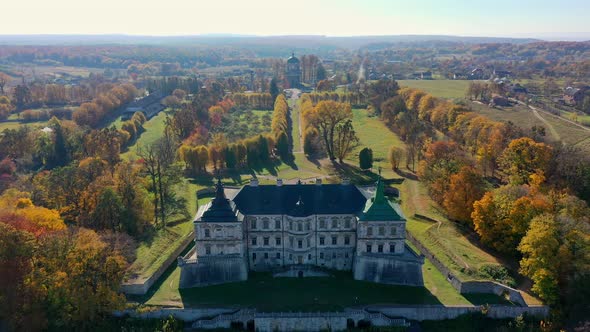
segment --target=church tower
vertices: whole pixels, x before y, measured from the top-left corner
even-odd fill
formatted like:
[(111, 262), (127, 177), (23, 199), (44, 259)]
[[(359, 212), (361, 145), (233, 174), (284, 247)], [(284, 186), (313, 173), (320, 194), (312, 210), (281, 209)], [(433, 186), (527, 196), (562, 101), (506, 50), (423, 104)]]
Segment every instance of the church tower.
[(292, 53), (292, 56), (287, 59), (286, 76), (288, 84), (288, 88), (299, 88), (301, 83), (301, 73), (300, 62), (298, 58), (294, 56), (294, 53)]

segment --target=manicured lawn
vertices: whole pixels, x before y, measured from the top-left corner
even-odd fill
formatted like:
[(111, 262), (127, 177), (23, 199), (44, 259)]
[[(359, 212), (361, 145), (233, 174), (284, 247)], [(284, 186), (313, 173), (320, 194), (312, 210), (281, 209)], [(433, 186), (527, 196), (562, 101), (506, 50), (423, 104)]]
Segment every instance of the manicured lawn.
[(425, 304), (468, 305), (508, 303), (502, 298), (495, 296), (476, 296), (468, 300), (453, 288), (428, 260), (423, 268), (425, 288), (404, 286), (378, 284), (352, 280), (352, 272), (333, 272), (334, 277), (298, 278), (274, 278), (268, 273), (250, 273), (248, 281), (243, 282), (179, 290), (180, 268), (174, 267), (156, 287), (147, 299), (143, 303), (147, 305), (189, 307), (216, 307), (223, 306), (254, 307), (261, 311), (336, 311), (358, 305), (381, 304)]
[(407, 87), (420, 89), (437, 97), (452, 99), (465, 97), (465, 93), (471, 81), (469, 80), (399, 80), (398, 83), (401, 87)]
[(350, 155), (348, 159), (350, 164), (358, 166), (358, 154), (362, 148), (367, 147), (372, 148), (374, 161), (373, 169), (376, 170), (381, 166), (383, 176), (387, 178), (398, 178), (399, 176), (391, 170), (390, 164), (388, 160), (388, 155), (391, 145), (405, 150), (405, 144), (400, 140), (398, 136), (388, 129), (378, 117), (369, 117), (365, 109), (353, 109), (353, 125), (360, 141), (359, 146)]

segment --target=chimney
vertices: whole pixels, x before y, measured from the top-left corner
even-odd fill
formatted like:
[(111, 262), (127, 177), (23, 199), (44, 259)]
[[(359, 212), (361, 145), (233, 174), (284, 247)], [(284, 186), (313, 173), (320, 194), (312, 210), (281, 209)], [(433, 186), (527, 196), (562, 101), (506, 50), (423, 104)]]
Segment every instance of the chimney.
[(315, 181), (315, 183), (317, 186), (321, 186), (322, 185), (322, 181), (321, 178), (316, 178)]
[(250, 179), (250, 186), (253, 187), (257, 187), (259, 183), (257, 178), (254, 178), (254, 177)]
[(276, 185), (280, 187), (281, 186), (283, 185), (283, 180), (281, 178), (277, 178), (276, 181)]

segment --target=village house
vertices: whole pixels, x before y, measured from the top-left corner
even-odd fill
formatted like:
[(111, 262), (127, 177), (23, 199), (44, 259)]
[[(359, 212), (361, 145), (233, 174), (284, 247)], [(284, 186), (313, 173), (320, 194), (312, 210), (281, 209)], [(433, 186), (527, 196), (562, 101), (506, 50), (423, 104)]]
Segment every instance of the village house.
[(129, 104), (123, 113), (122, 118), (124, 120), (130, 119), (135, 112), (141, 112), (145, 115), (148, 120), (154, 117), (160, 112), (165, 109), (165, 105), (161, 103), (163, 97), (160, 93), (154, 92), (147, 96), (140, 98)]

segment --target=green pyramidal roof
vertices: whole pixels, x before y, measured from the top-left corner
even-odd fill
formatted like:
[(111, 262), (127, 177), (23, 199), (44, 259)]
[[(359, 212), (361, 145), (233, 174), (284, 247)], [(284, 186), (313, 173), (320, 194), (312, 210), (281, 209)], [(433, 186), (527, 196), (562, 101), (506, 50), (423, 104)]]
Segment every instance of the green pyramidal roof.
[(397, 221), (404, 220), (385, 196), (384, 191), (384, 187), (383, 182), (379, 176), (376, 187), (376, 191), (374, 197), (368, 200), (367, 200), (364, 211), (359, 218), (362, 221)]

